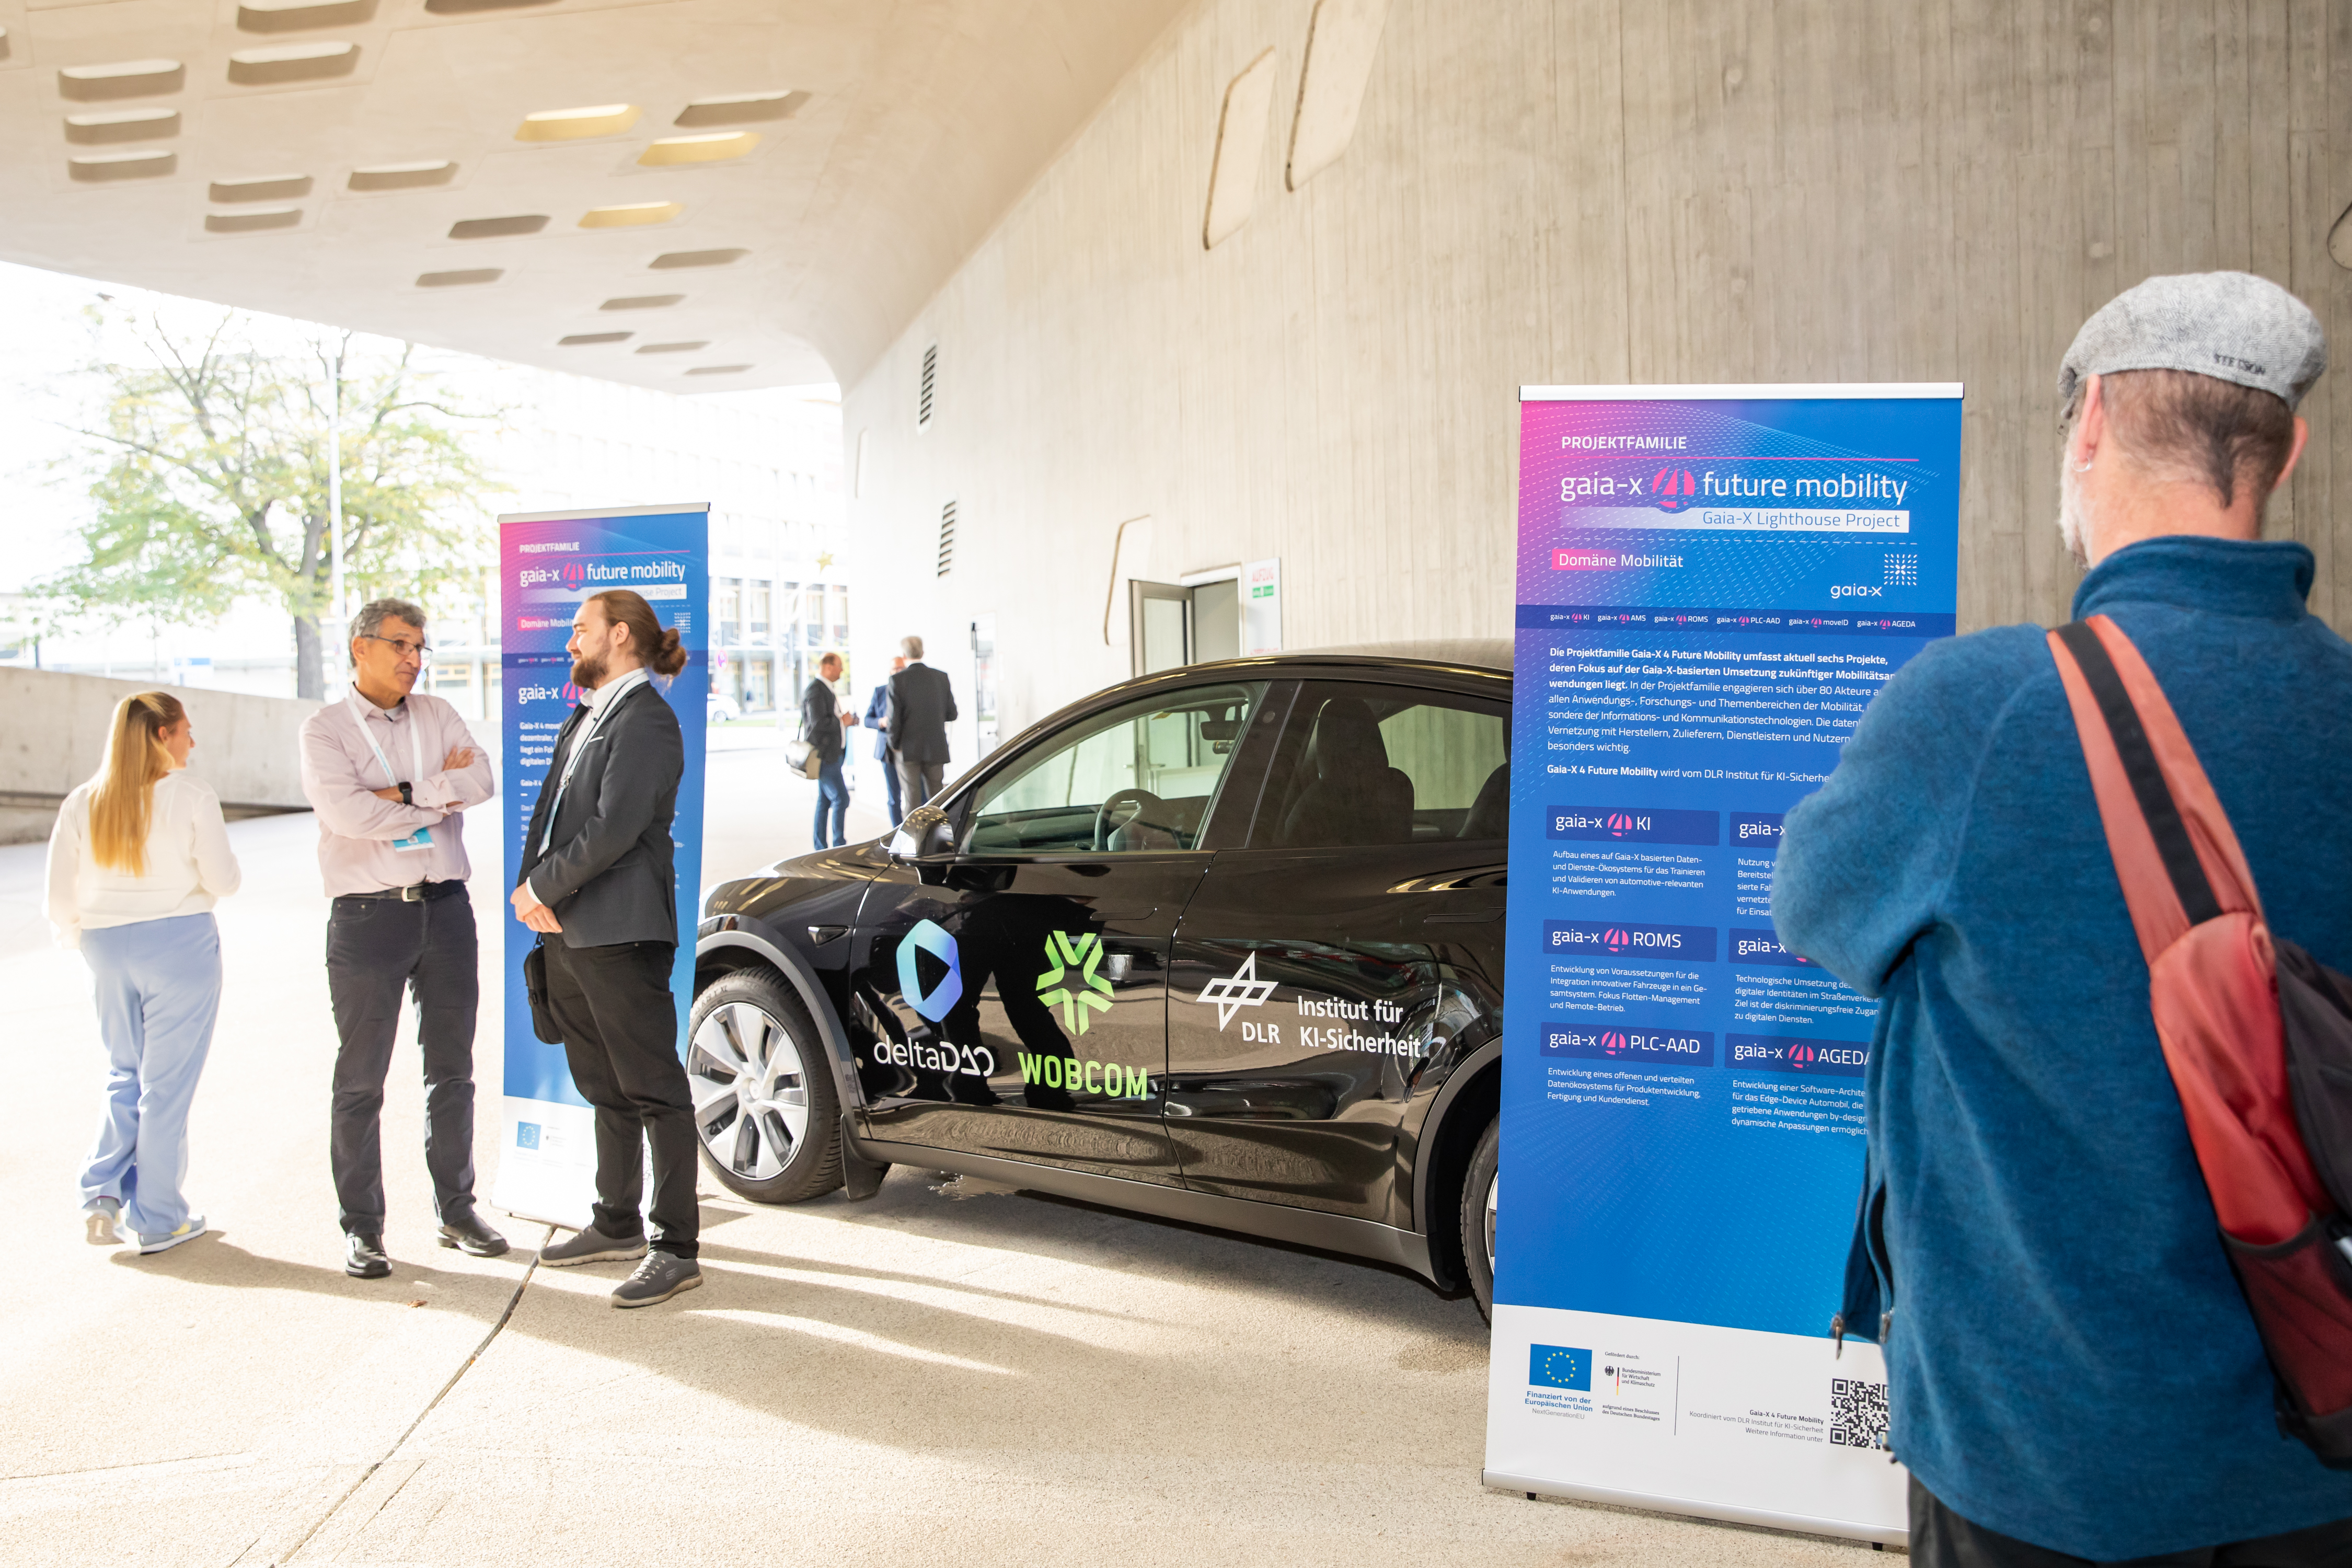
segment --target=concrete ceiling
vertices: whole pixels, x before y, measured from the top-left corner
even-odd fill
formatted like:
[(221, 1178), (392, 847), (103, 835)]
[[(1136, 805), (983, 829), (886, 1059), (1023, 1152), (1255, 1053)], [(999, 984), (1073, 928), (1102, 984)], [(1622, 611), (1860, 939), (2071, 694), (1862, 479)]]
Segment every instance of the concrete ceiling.
[[(341, 0), (299, 6), (293, 0), (0, 0), (0, 258), (638, 384), (688, 392), (855, 378), (870, 363), (1085, 121), (1187, 0)], [(525, 120), (548, 111), (626, 105), (608, 121)], [(582, 226), (601, 207), (617, 226)]]

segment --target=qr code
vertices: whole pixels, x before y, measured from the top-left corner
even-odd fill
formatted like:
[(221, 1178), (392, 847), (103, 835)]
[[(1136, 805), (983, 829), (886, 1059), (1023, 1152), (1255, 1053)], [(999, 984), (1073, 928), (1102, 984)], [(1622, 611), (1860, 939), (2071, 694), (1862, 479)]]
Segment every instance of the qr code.
[(1832, 1422), (1829, 1438), (1831, 1445), (1883, 1450), (1887, 1447), (1889, 1420), (1887, 1384), (1842, 1377), (1832, 1381)]
[(1914, 555), (1901, 555), (1890, 554), (1884, 557), (1885, 586), (1917, 586), (1917, 557)]

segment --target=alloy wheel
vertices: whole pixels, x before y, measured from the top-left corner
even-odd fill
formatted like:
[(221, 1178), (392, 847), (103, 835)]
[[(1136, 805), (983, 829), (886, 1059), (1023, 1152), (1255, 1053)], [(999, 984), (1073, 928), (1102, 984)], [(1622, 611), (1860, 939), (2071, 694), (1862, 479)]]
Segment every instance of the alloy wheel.
[(806, 1135), (810, 1110), (806, 1070), (795, 1041), (782, 1023), (756, 1005), (735, 1001), (712, 1009), (693, 1034), (687, 1068), (698, 1132), (712, 1157), (734, 1174), (751, 1180), (767, 1180), (779, 1175)]

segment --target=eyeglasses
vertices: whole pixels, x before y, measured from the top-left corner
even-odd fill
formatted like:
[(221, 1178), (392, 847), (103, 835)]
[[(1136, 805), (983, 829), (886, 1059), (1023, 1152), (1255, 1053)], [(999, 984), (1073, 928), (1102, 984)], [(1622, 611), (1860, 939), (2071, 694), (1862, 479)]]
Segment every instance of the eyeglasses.
[(385, 643), (394, 648), (398, 657), (404, 658), (414, 656), (421, 659), (429, 657), (432, 650), (429, 644), (400, 638), (386, 637), (374, 634), (360, 634), (368, 639)]

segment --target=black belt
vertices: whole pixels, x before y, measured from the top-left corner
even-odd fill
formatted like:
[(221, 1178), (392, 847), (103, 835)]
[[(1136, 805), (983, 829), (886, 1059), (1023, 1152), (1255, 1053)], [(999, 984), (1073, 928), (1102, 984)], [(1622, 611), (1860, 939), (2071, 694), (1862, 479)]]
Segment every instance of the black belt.
[(375, 891), (341, 895), (338, 897), (357, 900), (387, 900), (406, 902), (427, 901), (461, 894), (467, 884), (461, 879), (446, 879), (439, 881), (429, 881)]

